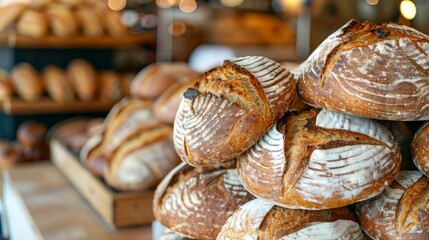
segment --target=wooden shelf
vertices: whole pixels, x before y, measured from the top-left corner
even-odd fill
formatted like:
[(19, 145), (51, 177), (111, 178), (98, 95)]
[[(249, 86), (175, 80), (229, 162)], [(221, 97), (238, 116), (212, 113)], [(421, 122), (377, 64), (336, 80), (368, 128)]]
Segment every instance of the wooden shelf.
[(61, 113), (100, 112), (109, 111), (117, 101), (99, 101), (99, 100), (91, 102), (81, 102), (79, 101), (67, 103), (59, 103), (55, 102), (49, 98), (46, 97), (41, 99), (36, 102), (26, 102), (20, 99), (15, 98), (1, 102), (0, 111), (6, 114), (11, 115), (21, 115), (42, 114)]
[(130, 35), (118, 37), (105, 36), (101, 37), (97, 37), (75, 36), (66, 38), (62, 38), (54, 36), (47, 36), (39, 39), (12, 34), (4, 35), (0, 35), (0, 46), (27, 48), (126, 48), (134, 46), (139, 46), (143, 44), (147, 44), (154, 43), (156, 38), (156, 34), (153, 30), (136, 35)]

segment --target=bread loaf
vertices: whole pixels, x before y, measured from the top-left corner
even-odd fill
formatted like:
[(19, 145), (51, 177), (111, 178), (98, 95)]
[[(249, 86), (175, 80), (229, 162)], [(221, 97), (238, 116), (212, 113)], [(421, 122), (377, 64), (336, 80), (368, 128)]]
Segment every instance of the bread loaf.
[(14, 93), (14, 89), (13, 84), (6, 71), (0, 70), (0, 101), (3, 101), (12, 97)]
[(380, 25), (380, 26), (367, 22), (362, 23), (352, 20), (328, 37), (309, 57), (302, 76), (299, 82), (299, 92), (304, 102), (317, 107), (330, 109), (368, 118), (405, 121), (414, 120), (429, 120), (429, 96), (426, 92), (429, 85), (429, 78), (425, 69), (429, 69), (429, 61), (427, 57), (429, 53), (429, 37), (409, 27), (392, 23)]
[(97, 77), (96, 76), (96, 72), (92, 64), (84, 60), (80, 59), (76, 59), (71, 61), (68, 66), (66, 72), (67, 76), (73, 87), (78, 97), (82, 100), (86, 102), (93, 100), (96, 96), (98, 87)]
[(429, 176), (429, 123), (425, 123), (416, 133), (413, 141), (411, 145), (411, 153), (413, 161), (417, 168), (421, 171), (427, 176)]
[(115, 100), (119, 100), (122, 96), (121, 88), (120, 84), (120, 80), (119, 76), (115, 72), (110, 70), (111, 71), (101, 71), (98, 75), (99, 82), (100, 86), (100, 99), (103, 100), (108, 100), (110, 101)]
[(108, 156), (131, 134), (138, 128), (145, 125), (151, 125), (160, 121), (154, 117), (151, 109), (152, 103), (148, 101), (130, 98), (124, 98), (113, 107), (106, 118), (105, 123), (105, 130), (102, 145), (102, 150), (105, 155)]
[(24, 161), (24, 158), (23, 158), (21, 149), (18, 144), (2, 140), (0, 140), (0, 169), (8, 168), (8, 167), (12, 166), (17, 163)]
[(28, 102), (33, 102), (39, 99), (44, 92), (42, 80), (38, 73), (30, 64), (26, 63), (19, 63), (12, 69), (11, 74), (11, 79), (16, 90), (19, 96), (23, 99)]
[(77, 24), (75, 18), (72, 13), (68, 8), (61, 4), (50, 4), (47, 9), (46, 12), (48, 16), (49, 22), (50, 27), (53, 34), (58, 37), (69, 37), (73, 35), (77, 32)]
[(13, 23), (15, 23), (21, 14), (26, 8), (26, 6), (22, 4), (12, 4), (0, 8), (0, 33), (4, 33), (6, 29), (7, 29), (12, 26)]
[(310, 209), (323, 209), (341, 207), (376, 196), (393, 180), (399, 171), (401, 157), (399, 149), (390, 132), (377, 122), (370, 120), (327, 110), (318, 111), (313, 109), (299, 114), (286, 115), (281, 119), (250, 149), (238, 158), (237, 168), (241, 180), (248, 191), (260, 198), (272, 201), (278, 205), (289, 208)]
[(117, 37), (123, 36), (129, 33), (126, 27), (122, 24), (121, 19), (120, 13), (116, 11), (108, 10), (110, 9), (106, 9), (100, 12), (102, 16), (100, 16), (104, 24), (104, 27), (107, 33), (112, 36)]
[(163, 225), (182, 235), (198, 239), (215, 239), (218, 233), (228, 218), (238, 207), (254, 198), (251, 194), (246, 191), (238, 179), (235, 167), (235, 161), (230, 164), (217, 168), (207, 169), (195, 168), (183, 163), (168, 174), (157, 188), (155, 193), (153, 206), (155, 218)]
[(102, 132), (98, 132), (89, 137), (83, 146), (80, 152), (79, 156), (81, 161), (94, 175), (99, 176), (103, 176), (104, 171), (107, 166), (107, 160), (106, 156), (102, 153), (101, 148), (101, 144), (103, 135)]
[(26, 121), (19, 126), (17, 130), (17, 139), (19, 144), (22, 150), (23, 156), (26, 161), (30, 161), (49, 160), (49, 150), (47, 142), (47, 127), (43, 124), (38, 122), (32, 121)]
[(175, 120), (175, 135), (174, 139), (176, 150), (183, 161), (195, 166), (205, 166), (233, 159), (245, 151), (258, 141), (277, 119), (283, 115), (297, 96), (296, 91), (296, 85), (292, 75), (282, 65), (264, 57), (243, 57), (226, 60), (222, 66), (205, 73), (203, 79), (196, 88), (190, 88), (185, 92)]
[(172, 141), (172, 127), (167, 125), (158, 124), (152, 125), (143, 125), (137, 128), (126, 138), (122, 142), (111, 155), (107, 156), (108, 163), (104, 173), (104, 178), (108, 184), (118, 190), (132, 191), (148, 189), (157, 185), (173, 168), (179, 164), (180, 160), (175, 151)]
[(65, 71), (57, 66), (53, 65), (49, 65), (44, 68), (42, 72), (42, 76), (46, 90), (52, 99), (56, 102), (63, 103), (68, 102), (72, 102), (74, 99), (74, 92), (70, 82), (67, 77)]
[(353, 215), (346, 207), (340, 208), (316, 211), (288, 209), (277, 206), (273, 203), (262, 199), (255, 199), (241, 206), (226, 222), (216, 239), (219, 240), (233, 239), (264, 240), (281, 239), (288, 240), (320, 239), (329, 240), (359, 240), (363, 239), (363, 234)]
[(99, 37), (103, 35), (103, 27), (100, 22), (100, 20), (97, 15), (97, 13), (92, 7), (88, 6), (82, 6), (75, 10), (75, 14), (78, 20), (79, 24), (79, 25), (82, 29), (82, 31), (83, 35), (91, 37)]
[(41, 11), (33, 9), (27, 8), (21, 15), (17, 23), (16, 27), (17, 31), (20, 35), (27, 36), (35, 38), (39, 38), (45, 36), (48, 32), (48, 23), (46, 15)]
[(198, 77), (193, 80), (187, 83), (177, 82), (173, 83), (160, 97), (155, 100), (153, 107), (155, 116), (162, 121), (169, 124), (173, 124), (176, 116), (177, 111), (182, 100), (184, 92), (189, 88), (193, 87), (196, 83), (200, 81), (200, 77)]
[(393, 183), (381, 194), (374, 198), (356, 205), (356, 212), (363, 230), (370, 235), (373, 239), (392, 240), (396, 239), (409, 240), (418, 240), (429, 239), (429, 201), (429, 179), (418, 171), (401, 171)]
[(197, 76), (197, 73), (191, 69), (187, 64), (180, 62), (173, 63), (155, 63), (148, 66), (142, 69), (134, 78), (131, 84), (131, 88), (130, 88), (132, 96), (140, 98), (144, 98), (153, 99), (158, 97), (169, 87), (176, 82), (182, 82), (184, 83), (190, 81), (192, 78)]

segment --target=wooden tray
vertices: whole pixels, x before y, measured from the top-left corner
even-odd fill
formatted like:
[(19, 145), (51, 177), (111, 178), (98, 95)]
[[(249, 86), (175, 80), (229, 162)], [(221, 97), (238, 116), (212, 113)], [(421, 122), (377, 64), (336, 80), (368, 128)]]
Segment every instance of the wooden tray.
[(73, 185), (105, 221), (110, 226), (115, 229), (122, 227), (135, 226), (150, 223), (154, 220), (152, 210), (152, 202), (154, 191), (147, 191), (128, 193), (119, 193), (114, 191), (93, 175), (82, 165), (75, 155), (70, 152), (60, 141), (53, 139), (50, 143), (52, 159), (53, 162)]
[(117, 37), (106, 36), (98, 37), (75, 36), (64, 38), (53, 36), (46, 36), (40, 39), (23, 36), (18, 36), (13, 33), (5, 35), (0, 35), (0, 46), (27, 48), (125, 48), (139, 46), (145, 44), (155, 44), (156, 34), (154, 30), (136, 35), (128, 35)]
[(108, 112), (113, 106), (117, 101), (101, 101), (99, 100), (88, 102), (77, 101), (68, 103), (58, 103), (47, 97), (44, 97), (35, 102), (25, 102), (23, 99), (13, 98), (0, 102), (1, 104), (0, 111), (6, 114), (11, 115), (30, 115), (35, 114), (68, 113), (98, 112)]

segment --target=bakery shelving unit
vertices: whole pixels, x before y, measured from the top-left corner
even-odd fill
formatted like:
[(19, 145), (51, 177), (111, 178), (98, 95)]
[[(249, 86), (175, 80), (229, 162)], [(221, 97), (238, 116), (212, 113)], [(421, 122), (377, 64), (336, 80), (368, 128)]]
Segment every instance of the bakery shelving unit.
[[(17, 64), (21, 62), (27, 62), (33, 65), (39, 71), (47, 65), (54, 64), (65, 69), (69, 62), (76, 58), (84, 59), (93, 64), (96, 69), (101, 70), (115, 69), (114, 59), (116, 51), (125, 50), (141, 49), (144, 47), (151, 49), (155, 49), (156, 35), (155, 31), (148, 31), (136, 35), (130, 34), (125, 36), (117, 37), (106, 36), (94, 38), (82, 36), (78, 36), (66, 38), (61, 38), (53, 36), (48, 36), (41, 39), (36, 39), (28, 37), (18, 36), (16, 34), (0, 35), (0, 68), (9, 71)], [(116, 102), (95, 100), (91, 102), (82, 102), (78, 101), (65, 104), (56, 103), (45, 97), (36, 102), (29, 103), (19, 99), (15, 98), (6, 101), (0, 102), (0, 138), (11, 139), (15, 139), (16, 128), (23, 122), (27, 120), (33, 120), (42, 122), (49, 127), (64, 119), (76, 116), (104, 117), (114, 104)]]

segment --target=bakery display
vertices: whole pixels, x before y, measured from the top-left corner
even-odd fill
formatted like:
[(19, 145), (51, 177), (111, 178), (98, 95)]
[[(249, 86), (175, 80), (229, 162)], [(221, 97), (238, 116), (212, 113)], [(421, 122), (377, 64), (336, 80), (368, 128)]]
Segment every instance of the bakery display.
[(416, 167), (427, 176), (429, 177), (429, 123), (424, 123), (426, 124), (422, 125), (415, 135), (413, 141), (411, 145), (411, 153), (412, 159)]
[(363, 234), (358, 223), (354, 218), (353, 214), (346, 207), (317, 211), (301, 210), (284, 208), (277, 206), (273, 203), (265, 200), (255, 199), (241, 206), (226, 222), (216, 239), (220, 240), (233, 239), (265, 240), (278, 239), (316, 239), (335, 240), (339, 239), (348, 240), (359, 240), (364, 239)]
[(14, 87), (18, 94), (21, 98), (28, 102), (33, 102), (39, 99), (42, 95), (44, 90), (43, 87), (43, 82), (39, 74), (30, 64), (26, 63), (20, 63), (15, 66), (10, 73), (10, 77), (13, 83)]
[(183, 163), (170, 172), (158, 186), (155, 193), (153, 206), (155, 218), (162, 224), (168, 228), (180, 234), (191, 238), (200, 239), (215, 239), (218, 233), (228, 218), (240, 206), (254, 198), (251, 194), (246, 191), (239, 181), (235, 167), (235, 161), (218, 168), (205, 169), (199, 168), (195, 168)]
[(186, 63), (178, 62), (174, 62), (172, 63), (154, 63), (142, 69), (134, 78), (131, 84), (130, 92), (132, 96), (138, 98), (153, 99), (158, 97), (172, 85), (176, 82), (180, 82), (185, 83), (191, 80), (199, 74), (191, 69)]
[(40, 38), (46, 35), (48, 31), (48, 22), (46, 16), (41, 12), (37, 10), (31, 9), (26, 9), (21, 15), (16, 25), (17, 31), (17, 33), (21, 35), (26, 36), (37, 38)]
[(278, 205), (288, 208), (311, 209), (323, 209), (341, 207), (376, 196), (393, 180), (400, 169), (401, 156), (398, 146), (390, 132), (377, 122), (370, 120), (327, 110), (316, 110), (312, 109), (298, 114), (287, 114), (281, 119), (248, 151), (238, 157), (237, 171), (244, 186), (253, 194), (263, 199), (269, 200)]
[(7, 100), (5, 99), (9, 99), (13, 96), (14, 92), (14, 87), (12, 81), (6, 71), (0, 70), (0, 101)]
[(374, 239), (381, 239), (386, 240), (401, 239), (405, 240), (408, 239), (421, 240), (429, 238), (428, 214), (429, 208), (429, 179), (418, 171), (401, 171), (394, 181), (383, 193), (376, 197), (356, 205), (356, 212), (363, 230)]
[(291, 104), (297, 96), (296, 89), (296, 84), (291, 73), (280, 64), (266, 57), (251, 57), (233, 58), (226, 60), (222, 66), (205, 73), (201, 81), (196, 88), (190, 88), (185, 92), (176, 117), (174, 128), (175, 132), (174, 141), (176, 150), (183, 161), (195, 166), (202, 166), (214, 164), (235, 158), (253, 145), (270, 128), (272, 124), (288, 110)]
[(429, 80), (425, 69), (429, 68), (429, 62), (427, 56), (429, 52), (428, 36), (409, 27), (392, 23), (377, 25), (367, 22), (362, 23), (351, 20), (325, 40), (309, 57), (299, 82), (299, 92), (304, 102), (312, 106), (339, 111), (362, 117), (385, 120), (413, 121), (418, 120), (429, 120), (428, 107), (429, 99), (426, 91)]

